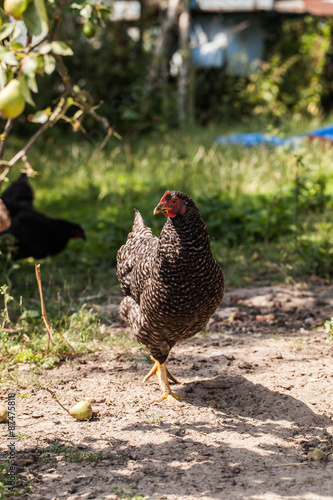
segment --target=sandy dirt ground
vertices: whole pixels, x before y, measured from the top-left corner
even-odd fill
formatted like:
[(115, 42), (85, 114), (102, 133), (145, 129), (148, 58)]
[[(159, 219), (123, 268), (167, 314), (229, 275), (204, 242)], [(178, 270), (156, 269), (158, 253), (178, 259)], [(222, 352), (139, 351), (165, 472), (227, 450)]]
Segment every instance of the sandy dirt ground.
[[(70, 417), (52, 399), (49, 393), (40, 388), (4, 387), (0, 393), (2, 404), (6, 401), (8, 391), (17, 393), (17, 457), (18, 475), (21, 487), (28, 486), (15, 498), (30, 499), (161, 499), (240, 499), (263, 500), (293, 499), (322, 500), (333, 499), (333, 344), (329, 343), (322, 322), (333, 315), (333, 286), (312, 286), (308, 288), (280, 286), (233, 290), (226, 294), (223, 304), (210, 321), (207, 331), (174, 348), (168, 362), (169, 371), (183, 383), (174, 386), (174, 391), (187, 399), (176, 405), (166, 402), (155, 404), (148, 403), (160, 396), (156, 379), (152, 379), (143, 387), (140, 382), (152, 364), (143, 349), (106, 348), (41, 373), (40, 383), (53, 389), (64, 403), (70, 405), (92, 395), (97, 400), (93, 405), (95, 416), (89, 421), (79, 422)], [(323, 450), (326, 461), (309, 461), (307, 453), (315, 448)], [(1, 450), (5, 452), (7, 425), (0, 424)], [(117, 318), (113, 315), (114, 326), (108, 325), (105, 332), (118, 330)], [(29, 367), (22, 365), (22, 373)]]

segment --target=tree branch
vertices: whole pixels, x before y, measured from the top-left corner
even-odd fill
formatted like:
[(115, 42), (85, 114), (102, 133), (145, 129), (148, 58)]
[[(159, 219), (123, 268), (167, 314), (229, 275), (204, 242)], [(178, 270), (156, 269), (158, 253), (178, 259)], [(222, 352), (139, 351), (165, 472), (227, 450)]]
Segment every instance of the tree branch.
[(58, 2), (58, 9), (54, 17), (55, 21), (51, 32), (49, 38), (52, 41), (59, 39), (60, 31), (63, 18), (63, 16), (64, 10), (68, 2), (67, 0), (63, 0)]
[(41, 313), (47, 332), (47, 337), (46, 348), (45, 353), (47, 354), (49, 349), (50, 343), (51, 342), (55, 343), (54, 342), (53, 335), (52, 336), (51, 326), (46, 313), (46, 310), (43, 296), (41, 280), (40, 268), (40, 264), (35, 264), (35, 270), (38, 287), (40, 297), (41, 307)]
[[(57, 54), (53, 54), (56, 64), (57, 71), (64, 85), (65, 89), (56, 106), (48, 119), (36, 132), (21, 149), (8, 161), (3, 161), (3, 156), (7, 141), (8, 135), (12, 127), (12, 120), (8, 120), (3, 133), (0, 137), (0, 185), (14, 165), (21, 160), (27, 165), (29, 164), (26, 154), (42, 134), (54, 124), (58, 119), (63, 118), (71, 124), (74, 132), (80, 130), (86, 132), (82, 126), (82, 122), (85, 116), (89, 114), (102, 125), (107, 134), (95, 152), (96, 155), (104, 146), (110, 137), (114, 135), (119, 139), (121, 138), (114, 130), (110, 123), (105, 117), (101, 116), (96, 113), (93, 99), (89, 93), (80, 89), (77, 91), (73, 84), (62, 56)], [(47, 40), (53, 41), (59, 39), (63, 16), (68, 0), (58, 0), (57, 11), (54, 17), (54, 23), (51, 31), (49, 35), (41, 40), (37, 41), (32, 47), (31, 42), (31, 37), (27, 39), (26, 47), (24, 50), (29, 52), (37, 47), (42, 43)], [(74, 117), (66, 117), (67, 111), (73, 104), (83, 111)], [(178, 3), (180, 0), (169, 0)], [(69, 103), (69, 97), (74, 99)]]
[(166, 55), (167, 50), (171, 44), (173, 31), (178, 22), (179, 12), (179, 5), (181, 0), (169, 0), (166, 14), (166, 18), (162, 26), (160, 35), (156, 41), (148, 73), (144, 87), (144, 98), (147, 98), (153, 88), (159, 72), (160, 70), (161, 62)]
[(1, 141), (0, 146), (0, 161), (2, 160), (5, 148), (7, 143), (8, 137), (13, 125), (13, 121), (12, 119), (8, 119), (5, 126), (4, 131), (1, 135), (0, 138)]
[(45, 122), (29, 140), (22, 149), (7, 162), (3, 161), (4, 160), (0, 161), (0, 170), (2, 170), (0, 177), (0, 186), (6, 176), (13, 166), (25, 156), (27, 152), (37, 140), (47, 129), (51, 127), (60, 116), (62, 114), (67, 112), (68, 106), (67, 99), (64, 97), (62, 97), (59, 102), (57, 106), (49, 118), (47, 122)]

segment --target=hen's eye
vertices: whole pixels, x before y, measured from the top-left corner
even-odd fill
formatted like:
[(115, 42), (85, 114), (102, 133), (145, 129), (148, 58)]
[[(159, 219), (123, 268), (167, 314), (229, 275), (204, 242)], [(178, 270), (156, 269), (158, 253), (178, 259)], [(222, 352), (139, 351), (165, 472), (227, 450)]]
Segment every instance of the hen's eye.
[(172, 204), (176, 204), (177, 203), (177, 199), (172, 199)]

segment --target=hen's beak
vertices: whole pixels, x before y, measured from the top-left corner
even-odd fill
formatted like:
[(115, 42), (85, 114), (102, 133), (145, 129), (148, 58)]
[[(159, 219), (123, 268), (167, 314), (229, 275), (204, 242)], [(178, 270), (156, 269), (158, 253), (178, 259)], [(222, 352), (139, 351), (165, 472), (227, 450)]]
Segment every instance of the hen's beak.
[(160, 204), (158, 204), (155, 208), (153, 214), (155, 215), (161, 212), (165, 212), (166, 210), (166, 209), (162, 203)]

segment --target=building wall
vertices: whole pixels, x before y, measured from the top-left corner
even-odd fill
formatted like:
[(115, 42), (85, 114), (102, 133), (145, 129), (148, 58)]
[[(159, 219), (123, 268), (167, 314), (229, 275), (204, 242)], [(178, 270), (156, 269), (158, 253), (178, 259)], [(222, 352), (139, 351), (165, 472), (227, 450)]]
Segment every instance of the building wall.
[(245, 75), (256, 66), (260, 63), (263, 57), (265, 36), (264, 19), (262, 15), (258, 13), (244, 14), (231, 13), (229, 14), (213, 14), (193, 13), (192, 17), (191, 40), (191, 45), (194, 64), (199, 67), (224, 67), (229, 75)]

